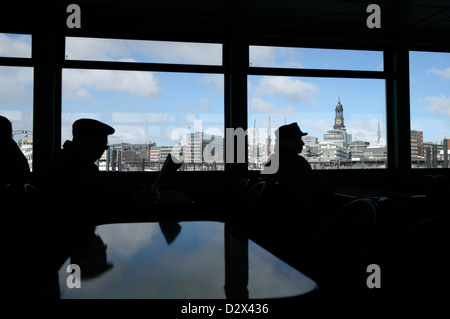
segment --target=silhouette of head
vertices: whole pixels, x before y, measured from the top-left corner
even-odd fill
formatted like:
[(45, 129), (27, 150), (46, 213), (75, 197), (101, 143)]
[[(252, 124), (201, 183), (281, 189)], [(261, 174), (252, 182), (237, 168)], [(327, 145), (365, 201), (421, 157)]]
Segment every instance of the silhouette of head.
[(77, 147), (82, 148), (84, 154), (87, 159), (94, 161), (100, 158), (105, 150), (108, 149), (108, 135), (114, 134), (115, 130), (110, 126), (99, 121), (91, 119), (79, 119), (73, 123), (72, 129), (73, 141), (77, 146)]
[(10, 121), (5, 117), (4, 116), (0, 116), (0, 139), (10, 139), (12, 134), (12, 125)]
[(94, 234), (90, 242), (86, 246), (82, 246), (75, 250), (74, 251), (71, 256), (71, 262), (80, 266), (82, 279), (89, 279), (97, 277), (102, 274), (113, 268), (113, 264), (107, 261), (107, 255), (106, 251), (107, 247), (99, 235)]
[(301, 131), (297, 123), (292, 123), (290, 124), (281, 126), (275, 131), (276, 139), (279, 147), (279, 151), (284, 152), (284, 151), (300, 153), (302, 151), (304, 144), (302, 137), (308, 134)]

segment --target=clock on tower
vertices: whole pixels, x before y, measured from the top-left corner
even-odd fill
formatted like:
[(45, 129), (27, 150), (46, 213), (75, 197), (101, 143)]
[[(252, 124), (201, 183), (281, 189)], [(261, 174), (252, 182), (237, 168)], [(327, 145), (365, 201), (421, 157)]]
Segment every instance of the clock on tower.
[(340, 102), (340, 98), (338, 98), (338, 104), (336, 105), (335, 112), (335, 122), (334, 129), (336, 130), (345, 128), (344, 124), (343, 111), (343, 107), (341, 103)]

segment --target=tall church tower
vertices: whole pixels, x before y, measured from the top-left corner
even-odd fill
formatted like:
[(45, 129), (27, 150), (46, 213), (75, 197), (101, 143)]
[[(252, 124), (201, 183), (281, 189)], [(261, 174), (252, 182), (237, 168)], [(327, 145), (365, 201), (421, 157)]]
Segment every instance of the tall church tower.
[(345, 128), (344, 122), (343, 111), (343, 107), (341, 103), (340, 102), (340, 97), (338, 97), (338, 102), (335, 109), (335, 122), (334, 129), (336, 130), (340, 130)]

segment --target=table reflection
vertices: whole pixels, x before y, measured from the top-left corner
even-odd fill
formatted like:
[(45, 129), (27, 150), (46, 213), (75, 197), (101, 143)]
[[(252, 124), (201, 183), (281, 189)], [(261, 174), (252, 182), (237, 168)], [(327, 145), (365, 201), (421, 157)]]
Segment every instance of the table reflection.
[[(255, 243), (240, 235), (227, 225), (219, 222), (192, 222), (138, 223), (110, 224), (97, 226), (90, 242), (80, 246), (79, 250), (69, 258), (59, 271), (60, 298), (132, 298), (179, 299), (267, 298), (291, 297), (304, 294), (316, 290), (316, 283), (279, 259)], [(70, 274), (66, 272), (67, 266), (78, 262), (81, 270), (81, 288), (67, 288), (66, 281)], [(82, 275), (87, 271), (89, 276)]]

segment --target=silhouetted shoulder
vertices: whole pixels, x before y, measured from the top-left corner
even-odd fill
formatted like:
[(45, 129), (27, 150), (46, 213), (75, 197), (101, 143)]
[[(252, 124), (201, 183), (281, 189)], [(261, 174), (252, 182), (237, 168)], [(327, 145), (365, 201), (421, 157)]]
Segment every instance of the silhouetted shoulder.
[(0, 157), (1, 181), (2, 184), (17, 183), (21, 184), (29, 181), (30, 177), (30, 170), (28, 162), (26, 158), (14, 140), (10, 139), (3, 139), (1, 142), (2, 156)]
[(289, 153), (285, 153), (287, 154), (282, 154), (280, 157), (280, 166), (282, 166), (287, 169), (292, 170), (298, 170), (302, 171), (307, 170), (307, 171), (311, 170), (311, 166), (307, 160), (302, 156), (297, 154)]

